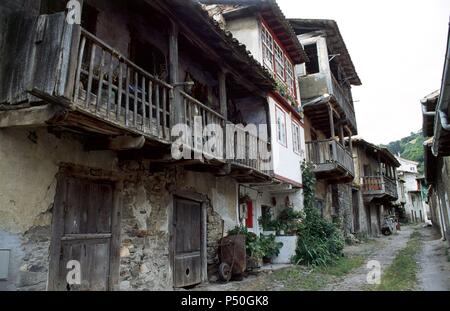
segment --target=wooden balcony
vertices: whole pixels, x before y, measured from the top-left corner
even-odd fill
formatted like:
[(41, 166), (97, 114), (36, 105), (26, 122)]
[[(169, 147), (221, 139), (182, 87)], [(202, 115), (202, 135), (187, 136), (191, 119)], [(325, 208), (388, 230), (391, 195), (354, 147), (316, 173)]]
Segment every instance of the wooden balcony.
[[(354, 136), (357, 132), (357, 126), (354, 108), (350, 98), (345, 93), (342, 88), (331, 73), (318, 73), (300, 77), (300, 85), (302, 100), (304, 107), (304, 112), (310, 119), (315, 128), (323, 131), (326, 135), (330, 136), (329, 115), (327, 104), (332, 103), (334, 108), (339, 114), (342, 120), (351, 130)], [(328, 93), (329, 97), (325, 97)]]
[(334, 183), (345, 183), (350, 182), (355, 178), (353, 157), (350, 151), (349, 151), (337, 141), (333, 139), (327, 139), (329, 140), (307, 142), (306, 145), (308, 157), (309, 161), (315, 165), (314, 171), (317, 179), (326, 179)]
[(362, 178), (362, 183), (361, 181), (363, 194), (365, 196), (365, 200), (369, 201), (376, 200), (394, 201), (398, 199), (398, 197), (396, 181), (392, 179), (385, 176), (367, 176)]
[[(170, 156), (170, 146), (176, 138), (171, 136), (171, 130), (174, 123), (184, 123), (193, 129), (195, 117), (201, 117), (201, 134), (206, 125), (217, 124), (222, 128), (224, 141), (220, 146), (208, 146), (212, 154), (204, 154), (204, 150), (192, 150), (202, 152), (203, 158), (199, 161), (206, 171), (215, 171), (209, 165), (216, 165), (218, 172), (245, 176), (250, 182), (269, 177), (270, 171), (263, 168), (260, 160), (252, 158), (254, 147), (254, 139), (244, 135), (245, 139), (237, 140), (237, 145), (232, 145), (233, 150), (245, 150), (242, 157), (230, 160), (226, 159), (226, 118), (205, 104), (197, 100), (188, 94), (149, 73), (100, 39), (79, 26), (66, 24), (64, 12), (52, 15), (45, 15), (37, 18), (38, 23), (34, 20), (27, 21), (31, 39), (22, 44), (27, 48), (21, 47), (30, 54), (29, 66), (23, 66), (22, 62), (13, 63), (10, 67), (15, 69), (12, 80), (21, 82), (14, 88), (0, 88), (0, 101), (12, 106), (17, 105), (17, 110), (11, 109), (14, 118), (8, 117), (0, 125), (1, 127), (18, 126), (17, 119), (28, 126), (32, 124), (47, 125), (84, 134), (93, 142), (90, 147), (107, 150), (111, 145), (102, 143), (116, 137), (126, 137), (139, 138), (129, 151), (133, 157), (138, 152), (139, 157), (176, 163)], [(33, 101), (32, 107), (20, 110), (18, 105), (26, 100)], [(36, 25), (47, 24), (51, 32), (44, 34)], [(208, 137), (202, 137), (196, 144), (209, 143)], [(261, 142), (255, 137), (257, 147)], [(232, 169), (222, 169), (225, 165)], [(126, 149), (111, 149), (121, 151)]]
[(75, 78), (73, 94), (73, 104), (77, 110), (85, 114), (152, 139), (167, 143), (171, 140), (170, 136), (173, 87), (165, 82), (160, 80), (148, 73), (93, 35), (82, 29), (81, 34), (78, 54), (72, 56), (77, 58), (77, 68)]
[(269, 179), (273, 174), (273, 170), (271, 149), (271, 145), (266, 141), (251, 133), (245, 131), (239, 127), (234, 127), (234, 137), (230, 138), (228, 136), (226, 142), (227, 158), (233, 158), (228, 160), (231, 165), (232, 174), (242, 183), (247, 183), (260, 180), (263, 181)]

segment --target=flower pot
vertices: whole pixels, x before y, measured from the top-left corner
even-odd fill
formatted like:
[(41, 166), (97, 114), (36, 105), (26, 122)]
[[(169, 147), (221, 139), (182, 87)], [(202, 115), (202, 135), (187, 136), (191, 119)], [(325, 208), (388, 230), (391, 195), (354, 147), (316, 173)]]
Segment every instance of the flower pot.
[(277, 236), (275, 241), (283, 243), (283, 247), (280, 250), (280, 251), (279, 255), (272, 260), (272, 263), (277, 264), (289, 264), (291, 263), (291, 259), (295, 254), (295, 253), (297, 246), (298, 237), (294, 235), (295, 236)]

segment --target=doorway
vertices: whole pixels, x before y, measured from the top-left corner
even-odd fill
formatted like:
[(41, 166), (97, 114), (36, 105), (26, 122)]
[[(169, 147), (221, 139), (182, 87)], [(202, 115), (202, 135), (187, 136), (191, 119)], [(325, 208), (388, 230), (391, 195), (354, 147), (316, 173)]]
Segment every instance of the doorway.
[(49, 282), (48, 289), (54, 291), (109, 291), (118, 281), (119, 260), (120, 210), (117, 187), (115, 182), (104, 180), (96, 180), (71, 176), (58, 177), (58, 182), (54, 205), (52, 232), (52, 244), (50, 258)]
[(176, 197), (174, 201), (173, 225), (174, 269), (174, 288), (182, 288), (200, 284), (202, 281), (202, 271), (204, 263), (203, 257), (204, 243), (202, 238), (204, 225), (202, 207), (202, 203), (195, 201)]
[(360, 231), (359, 204), (359, 191), (355, 190), (352, 190), (352, 195), (353, 215), (353, 221), (354, 227), (353, 229), (355, 233), (361, 232)]

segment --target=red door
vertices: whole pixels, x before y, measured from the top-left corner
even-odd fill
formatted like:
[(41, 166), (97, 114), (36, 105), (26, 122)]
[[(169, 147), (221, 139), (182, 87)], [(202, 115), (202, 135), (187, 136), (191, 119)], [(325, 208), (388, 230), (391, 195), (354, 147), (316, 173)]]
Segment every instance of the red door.
[(247, 210), (246, 227), (249, 228), (253, 228), (253, 203), (252, 201), (248, 201), (247, 204)]

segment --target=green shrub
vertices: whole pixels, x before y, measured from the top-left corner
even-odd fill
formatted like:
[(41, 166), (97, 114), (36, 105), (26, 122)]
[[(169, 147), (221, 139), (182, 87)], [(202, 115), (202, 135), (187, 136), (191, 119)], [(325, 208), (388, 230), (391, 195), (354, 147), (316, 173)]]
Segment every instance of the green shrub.
[(315, 178), (312, 170), (310, 164), (304, 163), (302, 167), (303, 174), (304, 196), (304, 220), (299, 224), (297, 233), (299, 237), (294, 261), (298, 264), (303, 264), (321, 266), (325, 266), (333, 264), (343, 256), (343, 250), (345, 242), (342, 232), (339, 229), (339, 225), (331, 222), (321, 217), (318, 210), (315, 206)]
[(280, 251), (284, 243), (276, 242), (274, 235), (266, 236), (261, 235), (260, 237), (253, 233), (248, 231), (246, 227), (242, 226), (240, 227), (236, 227), (228, 232), (229, 235), (236, 235), (243, 234), (246, 238), (246, 253), (248, 257), (258, 262), (264, 258), (272, 258), (278, 256)]
[(278, 256), (282, 247), (283, 247), (283, 243), (281, 242), (277, 242), (275, 238), (276, 238), (275, 235), (270, 235), (266, 236), (262, 235), (260, 237), (260, 243), (262, 247), (264, 254), (264, 258), (272, 259), (273, 258)]

